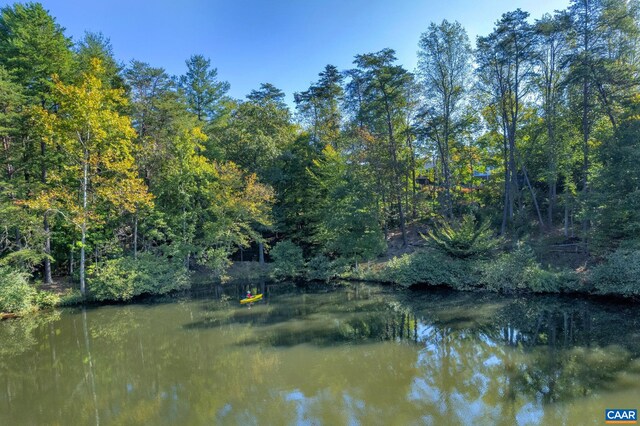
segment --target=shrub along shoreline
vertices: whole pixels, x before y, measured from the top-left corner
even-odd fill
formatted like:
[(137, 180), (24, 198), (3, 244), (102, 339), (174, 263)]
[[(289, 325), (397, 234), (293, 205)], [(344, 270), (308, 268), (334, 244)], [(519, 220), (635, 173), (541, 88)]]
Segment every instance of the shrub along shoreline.
[[(358, 270), (350, 269), (342, 273), (338, 273), (323, 281), (344, 280), (396, 285), (405, 288), (445, 287), (459, 291), (487, 291), (505, 294), (573, 294), (587, 296), (610, 297), (631, 300), (640, 299), (640, 291), (635, 288), (640, 272), (640, 251), (619, 250), (607, 256), (603, 262), (590, 269), (576, 270), (565, 268), (545, 268), (535, 260), (531, 248), (523, 247), (512, 252), (485, 259), (460, 259), (449, 257), (433, 250), (422, 250), (400, 256), (383, 263), (363, 264)], [(300, 275), (306, 281), (315, 281), (310, 278), (312, 270)]]
[[(291, 242), (287, 242), (273, 249), (273, 262), (265, 265), (254, 262), (240, 262), (232, 266), (224, 277), (217, 277), (219, 282), (253, 281), (264, 278), (272, 281), (323, 282), (327, 283), (341, 280), (371, 282), (396, 285), (405, 288), (437, 286), (462, 291), (489, 291), (506, 294), (536, 293), (541, 294), (575, 294), (638, 299), (640, 294), (636, 284), (640, 271), (640, 250), (620, 249), (607, 255), (603, 261), (589, 270), (578, 271), (566, 268), (545, 268), (539, 263), (530, 247), (520, 244), (512, 251), (480, 256), (456, 257), (436, 248), (428, 247), (382, 262), (366, 262), (356, 266), (341, 259), (332, 260), (325, 256), (317, 256), (305, 261), (301, 249)], [(62, 295), (39, 289), (29, 283), (29, 275), (4, 266), (0, 267), (0, 318), (12, 318), (42, 309), (86, 303), (128, 302), (143, 296), (170, 294), (200, 285), (196, 281), (211, 282), (210, 278), (194, 280), (183, 264), (143, 253), (136, 258), (119, 258), (108, 261), (92, 271), (89, 281), (89, 296), (83, 299), (76, 290)]]
[(276, 280), (304, 280), (308, 281), (357, 280), (392, 284), (407, 288), (418, 286), (442, 286), (465, 291), (483, 290), (504, 293), (545, 293), (549, 294), (568, 293), (629, 298), (640, 298), (637, 280), (640, 275), (640, 250), (622, 248), (608, 254), (597, 264), (590, 269), (579, 269), (544, 267), (536, 258), (534, 251), (527, 244), (519, 243), (510, 251), (497, 250), (501, 242), (492, 237), (484, 226), (478, 226), (470, 221), (457, 229), (437, 229), (426, 238), (430, 243), (425, 248), (393, 258), (385, 262), (363, 263), (356, 267), (342, 259), (331, 260), (324, 256), (317, 256), (305, 262), (300, 248), (289, 242), (279, 243), (282, 253), (274, 256), (270, 277)]

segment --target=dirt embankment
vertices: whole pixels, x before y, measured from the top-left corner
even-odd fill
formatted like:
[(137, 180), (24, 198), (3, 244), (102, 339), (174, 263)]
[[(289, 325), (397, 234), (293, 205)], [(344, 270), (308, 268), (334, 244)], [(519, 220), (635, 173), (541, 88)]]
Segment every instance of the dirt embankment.
[(406, 226), (407, 244), (405, 247), (403, 240), (401, 231), (398, 229), (394, 229), (389, 231), (387, 243), (388, 249), (378, 260), (383, 262), (404, 254), (413, 252), (425, 246), (425, 241), (420, 235), (427, 233), (427, 226), (420, 224), (410, 224)]

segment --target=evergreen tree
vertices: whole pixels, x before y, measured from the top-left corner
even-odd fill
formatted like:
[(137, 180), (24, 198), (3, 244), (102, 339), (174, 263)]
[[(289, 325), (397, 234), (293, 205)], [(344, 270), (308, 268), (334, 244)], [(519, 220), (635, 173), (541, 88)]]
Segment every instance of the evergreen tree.
[(186, 61), (187, 69), (187, 73), (179, 78), (180, 88), (184, 91), (189, 106), (189, 110), (195, 114), (200, 122), (215, 119), (221, 112), (222, 102), (230, 86), (228, 82), (222, 81), (218, 81), (217, 76), (218, 73), (216, 68), (211, 68), (210, 60), (201, 55), (193, 55)]
[(406, 87), (413, 77), (401, 65), (395, 65), (396, 60), (395, 53), (391, 48), (374, 53), (357, 55), (354, 61), (357, 68), (350, 73), (351, 79), (348, 87), (352, 105), (356, 107), (355, 116), (363, 131), (373, 136), (376, 143), (380, 144), (378, 148), (370, 151), (376, 158), (370, 163), (379, 165), (378, 173), (382, 179), (387, 179), (391, 184), (387, 196), (396, 202), (394, 208), (398, 215), (398, 222), (402, 234), (403, 244), (407, 245), (406, 218), (406, 209), (403, 203), (403, 196), (406, 189), (404, 176), (408, 174), (408, 157), (400, 138), (403, 124), (405, 124), (404, 111), (407, 105)]
[(307, 90), (294, 95), (297, 109), (301, 119), (307, 124), (315, 145), (321, 149), (327, 144), (331, 144), (337, 150), (342, 120), (340, 106), (343, 99), (342, 76), (334, 65), (327, 65), (319, 75), (320, 79)]

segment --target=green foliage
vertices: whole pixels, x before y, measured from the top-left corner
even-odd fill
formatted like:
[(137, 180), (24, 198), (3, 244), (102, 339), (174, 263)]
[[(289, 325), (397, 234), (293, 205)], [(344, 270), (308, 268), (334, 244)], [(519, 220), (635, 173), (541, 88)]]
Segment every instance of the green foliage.
[(294, 94), (297, 110), (301, 119), (306, 122), (312, 133), (311, 140), (317, 147), (321, 148), (325, 145), (330, 144), (337, 146), (340, 134), (341, 118), (341, 112), (339, 106), (344, 94), (342, 83), (344, 77), (334, 65), (327, 65), (319, 75), (320, 79), (306, 91)]
[[(185, 75), (174, 79), (161, 69), (134, 60), (124, 74), (107, 37), (90, 32), (75, 45), (39, 2), (0, 7), (0, 266), (34, 272), (46, 265), (78, 267), (78, 258), (96, 257), (92, 288), (98, 299), (128, 300), (138, 294), (164, 292), (184, 285), (182, 267), (201, 266), (207, 275), (224, 278), (232, 251), (274, 238), (291, 240), (273, 249), (274, 277), (327, 280), (334, 276), (363, 277), (377, 274), (358, 267), (385, 251), (387, 242), (402, 228), (404, 246), (410, 243), (406, 230), (442, 212), (473, 212), (491, 221), (512, 239), (534, 234), (539, 227), (552, 232), (563, 220), (566, 234), (588, 241), (591, 254), (627, 247), (640, 233), (640, 144), (640, 100), (637, 82), (638, 4), (621, 0), (572, 1), (568, 9), (531, 24), (526, 11), (505, 12), (490, 35), (478, 38), (474, 59), (464, 28), (457, 23), (432, 24), (420, 40), (418, 84), (414, 75), (399, 65), (392, 49), (354, 56), (354, 68), (344, 72), (329, 64), (309, 88), (295, 95), (298, 115), (294, 121), (281, 90), (266, 82), (241, 101), (227, 98), (229, 84), (220, 80), (212, 63), (200, 54), (189, 57)], [(389, 280), (405, 285), (420, 283), (444, 284), (459, 288), (482, 284), (494, 290), (556, 291), (560, 289), (585, 289), (572, 272), (545, 271), (524, 247), (489, 262), (500, 242), (487, 225), (465, 215), (460, 221), (438, 223), (425, 238), (433, 249), (391, 260), (384, 272)], [(611, 272), (633, 266), (633, 249), (613, 255), (593, 272), (600, 293), (636, 294), (629, 272)], [(478, 105), (470, 106), (471, 67), (477, 70)], [(139, 251), (150, 253), (137, 259), (113, 258)], [(36, 303), (47, 306), (56, 302), (40, 294)], [(306, 267), (301, 250), (294, 241), (313, 257)], [(84, 266), (80, 266), (81, 287), (84, 291)], [(494, 170), (482, 179), (474, 172)]]
[(60, 312), (55, 310), (49, 312), (33, 315), (25, 316), (17, 321), (12, 321), (4, 322), (0, 328), (0, 359), (0, 364), (4, 370), (7, 365), (5, 361), (27, 353), (42, 343), (39, 337), (39, 331), (60, 319)]
[(334, 266), (330, 260), (330, 259), (323, 255), (319, 255), (312, 258), (307, 262), (306, 269), (306, 279), (314, 281), (328, 281), (335, 276)]
[(520, 290), (536, 292), (559, 292), (562, 286), (561, 278), (568, 279), (566, 273), (562, 275), (543, 269), (536, 260), (533, 251), (528, 246), (520, 245), (512, 252), (500, 255), (497, 259), (493, 259), (482, 264), (481, 273), (481, 281), (484, 286), (492, 291), (509, 292)]
[(201, 251), (196, 258), (197, 263), (200, 265), (206, 266), (211, 272), (214, 278), (222, 277), (231, 264), (231, 260), (228, 258), (229, 254), (227, 249), (222, 247), (218, 247), (214, 248), (206, 248)]
[[(416, 104), (413, 99), (416, 92), (414, 76), (398, 63), (393, 49), (385, 48), (378, 52), (355, 55), (354, 63), (357, 68), (347, 71), (351, 81), (346, 85), (347, 103), (355, 119), (353, 123), (352, 143), (356, 150), (347, 149), (349, 163), (355, 166), (366, 165), (358, 175), (350, 177), (349, 182), (357, 185), (366, 182), (370, 200), (376, 209), (367, 209), (368, 213), (376, 212), (376, 222), (380, 224), (389, 223), (402, 228), (404, 242), (406, 243), (406, 218), (408, 213), (402, 200), (408, 195), (409, 170), (416, 168), (415, 159), (417, 154), (413, 147), (415, 130), (410, 126), (416, 123), (410, 118), (416, 114)], [(362, 201), (356, 196), (354, 200)]]
[(443, 285), (458, 289), (468, 289), (476, 287), (483, 287), (493, 291), (505, 292), (520, 291), (527, 291), (539, 293), (584, 291), (575, 272), (567, 270), (555, 271), (545, 270), (536, 261), (532, 250), (525, 246), (520, 246), (511, 253), (505, 253), (494, 259), (478, 259), (474, 260), (451, 257), (440, 251), (434, 250), (420, 251), (391, 259), (380, 272), (374, 274), (369, 278), (392, 282), (407, 287), (418, 284)]
[(66, 292), (60, 296), (60, 300), (59, 301), (58, 306), (73, 306), (81, 304), (85, 301), (85, 297), (83, 297), (80, 291), (76, 289), (71, 289)]
[[(22, 87), (14, 82), (9, 73), (4, 67), (0, 66), (0, 134), (6, 134), (15, 131), (19, 123), (21, 105), (24, 101), (22, 91)], [(4, 155), (9, 154), (6, 151)]]
[(454, 288), (462, 289), (473, 285), (473, 274), (474, 266), (472, 262), (452, 258), (440, 252), (432, 250), (427, 250), (404, 255), (400, 257), (395, 257), (389, 261), (379, 276), (385, 281), (392, 282), (406, 287), (418, 284), (439, 285), (445, 285)]
[(147, 253), (141, 253), (138, 258), (124, 257), (105, 261), (96, 268), (90, 271), (91, 275), (88, 280), (89, 289), (92, 297), (99, 301), (109, 300), (120, 301), (127, 301), (144, 294), (156, 295), (168, 293), (172, 291), (188, 288), (189, 284), (189, 275), (181, 263), (177, 261), (155, 256)]
[(114, 57), (113, 50), (110, 40), (101, 33), (97, 33), (85, 32), (84, 37), (77, 43), (76, 48), (74, 73), (79, 77), (91, 70), (91, 63), (94, 58), (99, 59), (105, 69), (102, 75), (103, 83), (106, 87), (121, 88), (125, 85), (121, 76), (122, 66), (118, 63)]
[(53, 308), (60, 305), (61, 301), (61, 297), (59, 295), (49, 291), (44, 291), (38, 290), (35, 295), (33, 302), (35, 306), (39, 309), (48, 309)]
[(28, 94), (35, 97), (36, 103), (45, 98), (52, 75), (57, 74), (62, 76), (68, 72), (71, 61), (71, 41), (64, 34), (62, 28), (40, 3), (35, 3), (17, 4), (0, 9), (0, 64), (13, 72)]
[(196, 115), (199, 121), (215, 118), (219, 115), (222, 109), (221, 103), (230, 86), (228, 82), (220, 81), (217, 80), (217, 68), (211, 68), (210, 60), (201, 55), (193, 55), (186, 61), (187, 69), (187, 73), (180, 77), (180, 87), (184, 91), (190, 111)]
[(9, 266), (23, 271), (27, 271), (31, 272), (35, 270), (36, 266), (42, 262), (46, 256), (44, 253), (32, 249), (24, 248), (7, 254), (4, 258), (0, 259), (0, 266)]
[(430, 244), (436, 248), (453, 257), (462, 258), (482, 257), (488, 255), (497, 248), (501, 241), (494, 236), (488, 222), (480, 223), (477, 222), (474, 215), (464, 215), (461, 221), (451, 223), (443, 221), (435, 225), (423, 238)]
[(320, 247), (322, 252), (349, 260), (353, 263), (371, 259), (384, 251), (386, 243), (379, 226), (379, 219), (372, 187), (368, 186), (361, 167), (347, 164), (347, 159), (328, 144), (322, 152), (322, 157), (314, 161), (314, 165), (309, 171), (312, 180), (317, 201), (313, 225), (314, 230), (313, 241)]
[(311, 135), (303, 133), (285, 150), (280, 155), (277, 162), (279, 171), (278, 178), (274, 183), (274, 191), (278, 196), (277, 203), (273, 210), (274, 218), (274, 227), (280, 232), (303, 245), (313, 245), (313, 238), (310, 229), (314, 221), (319, 208), (313, 185), (309, 185), (309, 177), (308, 170), (319, 155), (312, 142)]
[(28, 275), (5, 266), (0, 266), (0, 312), (11, 313), (23, 313), (33, 309), (33, 305), (37, 292), (27, 281)]
[(273, 259), (272, 277), (277, 280), (283, 280), (289, 278), (295, 279), (302, 275), (305, 264), (302, 249), (291, 241), (283, 241), (276, 244), (270, 252), (270, 254)]
[(57, 294), (47, 291), (36, 290), (28, 281), (29, 275), (6, 266), (0, 266), (0, 313), (24, 313), (39, 309), (47, 309), (55, 307), (60, 304), (60, 298)]
[(459, 22), (451, 23), (445, 20), (439, 25), (431, 23), (428, 32), (423, 33), (420, 39), (419, 63), (418, 67), (425, 99), (425, 121), (423, 128), (425, 136), (436, 145), (444, 176), (444, 191), (447, 216), (451, 218), (453, 208), (451, 199), (452, 171), (451, 152), (460, 152), (464, 144), (463, 134), (470, 128), (471, 120), (461, 111), (464, 107), (465, 98), (470, 88), (466, 83), (469, 78), (471, 69), (471, 46), (466, 32)]
[(640, 230), (640, 169), (637, 164), (640, 160), (640, 142), (638, 135), (640, 128), (640, 95), (635, 95), (625, 103), (626, 111), (614, 137), (607, 144), (607, 149), (600, 152), (600, 157), (605, 167), (600, 171), (599, 178), (594, 184), (594, 193), (590, 204), (594, 214), (594, 223), (596, 227), (594, 236), (599, 244), (603, 246), (610, 246), (611, 240), (630, 240), (638, 237)]
[(604, 294), (614, 294), (626, 296), (640, 296), (640, 250), (619, 249), (608, 255), (603, 263), (593, 268), (589, 278), (597, 293)]
[[(242, 262), (233, 262), (221, 278), (221, 281), (225, 283), (230, 282), (257, 282), (270, 276), (270, 272), (272, 264), (268, 263), (261, 264), (256, 261), (244, 261)], [(200, 282), (204, 285), (210, 285), (211, 281), (211, 277), (207, 273)], [(198, 281), (198, 274), (192, 280), (193, 283)]]

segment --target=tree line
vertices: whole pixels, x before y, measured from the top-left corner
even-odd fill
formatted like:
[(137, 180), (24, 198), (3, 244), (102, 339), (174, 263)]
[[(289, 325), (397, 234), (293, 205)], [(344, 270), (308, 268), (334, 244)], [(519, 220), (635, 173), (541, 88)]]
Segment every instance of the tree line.
[(560, 232), (589, 244), (593, 250), (608, 250), (637, 240), (640, 171), (638, 70), (639, 12), (637, 0), (572, 0), (569, 8), (534, 19), (520, 9), (502, 14), (490, 34), (478, 37), (474, 46), (459, 22), (431, 23), (419, 39), (417, 70), (408, 70), (398, 63), (393, 49), (355, 55), (352, 69), (342, 70), (328, 64), (306, 90), (294, 94), (295, 111), (290, 111), (281, 90), (267, 82), (240, 100), (228, 96), (229, 82), (221, 81), (210, 59), (198, 54), (186, 59), (187, 73), (172, 77), (164, 69), (136, 60), (124, 65), (115, 59), (108, 37), (90, 32), (75, 43), (40, 3), (14, 4), (0, 10), (0, 190), (0, 265), (38, 274), (48, 284), (55, 274), (75, 276), (84, 295), (89, 279), (118, 259), (168, 263), (181, 270), (203, 268), (220, 277), (229, 265), (231, 257), (252, 246), (260, 263), (269, 249), (284, 239), (301, 248), (306, 259), (338, 260), (355, 266), (384, 252), (394, 231), (406, 246), (410, 224), (454, 223), (470, 213), (505, 237)]

